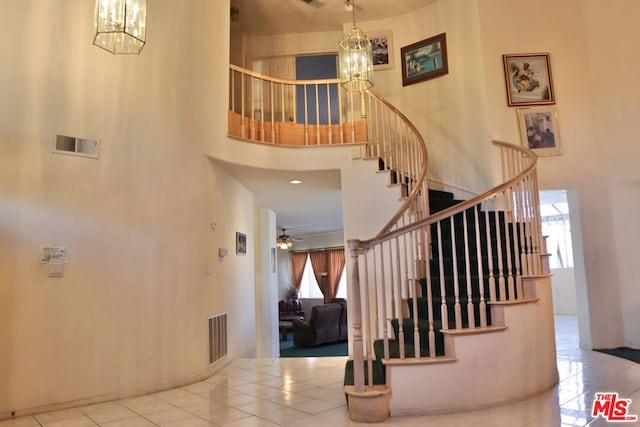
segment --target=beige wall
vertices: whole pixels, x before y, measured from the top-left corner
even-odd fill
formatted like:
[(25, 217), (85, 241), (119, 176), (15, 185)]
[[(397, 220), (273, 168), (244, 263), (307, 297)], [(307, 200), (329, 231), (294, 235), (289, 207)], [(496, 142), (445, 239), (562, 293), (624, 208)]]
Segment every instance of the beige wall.
[(515, 110), (506, 106), (501, 55), (507, 53), (550, 52), (564, 156), (544, 158), (539, 161), (539, 178), (542, 189), (566, 188), (575, 189), (580, 205), (584, 259), (576, 261), (576, 268), (584, 268), (587, 281), (576, 285), (587, 291), (590, 304), (587, 309), (591, 318), (591, 344), (595, 347), (640, 346), (639, 312), (640, 295), (635, 287), (640, 268), (635, 259), (639, 248), (640, 229), (634, 213), (640, 208), (637, 159), (640, 154), (634, 123), (638, 114), (637, 100), (640, 94), (640, 85), (625, 77), (639, 66), (639, 59), (630, 53), (635, 51), (635, 42), (640, 35), (634, 20), (640, 12), (640, 4), (633, 0), (590, 0), (542, 1), (527, 10), (526, 19), (509, 0), (479, 1), (480, 33), (484, 59), (491, 136), (502, 139), (519, 142)]
[[(254, 270), (251, 242), (247, 256), (218, 258), (218, 247), (227, 248), (234, 255), (235, 231), (244, 231), (253, 241), (253, 195), (208, 159), (198, 124), (206, 119), (211, 134), (226, 135), (226, 115), (204, 116), (211, 98), (198, 82), (227, 76), (226, 66), (204, 73), (202, 63), (210, 64), (228, 44), (228, 27), (199, 34), (204, 25), (189, 24), (206, 16), (228, 16), (228, 2), (189, 1), (190, 7), (176, 8), (171, 0), (155, 0), (149, 10), (149, 41), (141, 56), (113, 56), (91, 45), (93, 2), (78, 0), (37, 0), (2, 2), (0, 15), (11, 18), (3, 25), (0, 40), (0, 240), (0, 419), (7, 414), (78, 399), (115, 397), (164, 387), (207, 373), (207, 315), (224, 311), (229, 315), (229, 358), (255, 355), (255, 319), (252, 311)], [(99, 160), (52, 154), (50, 142), (57, 133), (100, 139), (101, 153)], [(40, 247), (45, 244), (65, 245), (70, 255), (62, 278), (48, 278), (46, 266), (39, 264)], [(197, 46), (216, 30), (222, 42)]]
[[(539, 178), (542, 189), (573, 189), (579, 202), (585, 258), (576, 262), (579, 299), (585, 319), (591, 318), (591, 333), (581, 335), (582, 345), (600, 347), (627, 345), (640, 347), (639, 312), (640, 294), (634, 290), (640, 267), (634, 258), (639, 249), (640, 231), (634, 216), (638, 210), (640, 190), (637, 163), (640, 147), (635, 141), (635, 123), (640, 87), (629, 76), (638, 66), (638, 56), (633, 54), (639, 34), (634, 20), (640, 10), (640, 4), (634, 0), (563, 0), (543, 0), (524, 12), (509, 0), (448, 0), (437, 2), (409, 15), (357, 24), (366, 30), (392, 29), (396, 68), (375, 73), (376, 90), (386, 97), (410, 118), (426, 138), (430, 155), (430, 177), (473, 191), (485, 190), (488, 183), (495, 182), (499, 169), (491, 151), (490, 138), (519, 144), (516, 109), (507, 106), (502, 61), (502, 54), (544, 52), (550, 53), (564, 155), (539, 159)], [(442, 32), (447, 32), (450, 74), (433, 80), (402, 88), (399, 57), (401, 47)], [(250, 45), (263, 56), (297, 53), (302, 37), (290, 34), (277, 39), (251, 38)], [(313, 45), (329, 46), (341, 37), (327, 33), (325, 43), (318, 42), (318, 34), (312, 35)]]

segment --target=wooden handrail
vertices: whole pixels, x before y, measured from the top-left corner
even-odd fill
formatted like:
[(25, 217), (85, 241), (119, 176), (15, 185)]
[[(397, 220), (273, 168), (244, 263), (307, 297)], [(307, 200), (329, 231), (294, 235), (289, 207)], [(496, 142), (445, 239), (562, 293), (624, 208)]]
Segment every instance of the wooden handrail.
[(537, 156), (534, 152), (508, 143), (497, 141), (491, 141), (496, 145), (515, 150), (520, 152), (524, 158), (531, 159), (530, 164), (521, 173), (505, 182), (479, 195), (431, 215), (423, 219), (390, 231), (385, 231), (393, 221), (393, 219), (399, 217), (407, 202), (401, 208), (377, 236), (371, 239), (365, 240), (359, 240), (361, 248), (366, 248), (378, 244), (382, 242), (419, 229), (455, 215), (491, 199), (496, 195), (506, 190), (532, 171), (536, 167)]

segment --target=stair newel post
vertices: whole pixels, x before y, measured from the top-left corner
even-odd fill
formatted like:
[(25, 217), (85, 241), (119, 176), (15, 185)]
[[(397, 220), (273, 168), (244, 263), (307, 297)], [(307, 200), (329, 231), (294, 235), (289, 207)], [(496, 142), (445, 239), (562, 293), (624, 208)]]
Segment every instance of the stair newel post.
[(478, 211), (481, 205), (478, 205), (473, 208), (474, 212), (474, 217), (476, 248), (476, 253), (478, 272), (478, 281), (480, 302), (479, 303), (480, 327), (484, 328), (487, 326), (486, 307), (484, 291), (484, 275), (482, 261), (479, 218)]
[(450, 216), (451, 250), (452, 254), (453, 276), (454, 306), (455, 326), (456, 329), (462, 329), (462, 321), (461, 308), (459, 296), (459, 282), (457, 260), (456, 235), (455, 234), (455, 216)]
[(494, 273), (493, 254), (491, 237), (490, 218), (491, 211), (488, 206), (489, 202), (488, 200), (485, 204), (486, 208), (484, 218), (485, 216), (485, 227), (488, 263), (488, 272), (489, 276), (488, 280), (489, 284), (489, 302), (496, 302), (496, 283)]
[(496, 197), (496, 202), (494, 214), (495, 219), (496, 239), (496, 249), (498, 257), (498, 296), (500, 301), (506, 300), (505, 294), (506, 294), (505, 278), (503, 272), (503, 255), (502, 250), (501, 227), (501, 222), (499, 212), (499, 203)]
[(349, 240), (348, 245), (350, 252), (352, 266), (351, 295), (354, 296), (352, 305), (353, 313), (351, 314), (353, 331), (353, 351), (354, 383), (354, 388), (356, 392), (364, 392), (364, 358), (363, 345), (362, 322), (362, 313), (361, 292), (359, 268), (359, 259), (360, 249), (358, 240)]
[(468, 210), (462, 213), (463, 217), (463, 235), (464, 243), (465, 265), (466, 280), (467, 296), (467, 305), (468, 327), (471, 328), (475, 328), (475, 323), (474, 308), (472, 300), (473, 291), (472, 290), (471, 276), (469, 252), (469, 237), (467, 215)]
[(437, 226), (438, 256), (439, 268), (439, 278), (441, 294), (441, 312), (442, 330), (449, 330), (448, 313), (446, 299), (446, 292), (444, 272), (443, 247), (441, 225), (441, 221), (437, 221)]

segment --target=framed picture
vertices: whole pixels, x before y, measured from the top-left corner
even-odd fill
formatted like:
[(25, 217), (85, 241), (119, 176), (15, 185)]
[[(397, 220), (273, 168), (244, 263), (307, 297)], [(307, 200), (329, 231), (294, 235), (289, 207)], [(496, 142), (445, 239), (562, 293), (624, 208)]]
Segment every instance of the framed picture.
[(247, 243), (246, 234), (240, 233), (241, 232), (236, 232), (236, 254), (239, 255), (245, 255), (246, 253), (247, 247)]
[(391, 30), (385, 30), (383, 31), (368, 31), (367, 35), (372, 45), (373, 67), (374, 70), (380, 70), (394, 68), (393, 47), (393, 43)]
[(437, 35), (401, 48), (402, 66), (402, 81), (404, 86), (420, 82), (444, 75), (448, 73), (448, 60), (446, 44), (446, 33)]
[(509, 106), (543, 105), (550, 104), (555, 104), (555, 100), (553, 88), (549, 57), (549, 53), (538, 53), (536, 54), (515, 54), (503, 55), (503, 60), (508, 103)]
[(529, 108), (518, 108), (517, 112), (520, 131), (521, 145), (532, 150), (538, 155), (542, 156), (561, 155), (562, 151), (559, 132), (557, 110), (555, 107), (533, 107)]

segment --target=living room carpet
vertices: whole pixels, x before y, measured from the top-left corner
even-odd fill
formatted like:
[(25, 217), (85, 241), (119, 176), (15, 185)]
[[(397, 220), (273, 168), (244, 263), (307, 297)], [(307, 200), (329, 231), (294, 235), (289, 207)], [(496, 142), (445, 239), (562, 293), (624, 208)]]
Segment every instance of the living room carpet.
[(640, 363), (640, 350), (626, 347), (620, 347), (613, 349), (593, 349), (596, 351), (622, 358), (632, 361), (636, 363)]
[(348, 355), (348, 342), (346, 341), (321, 345), (314, 347), (294, 347), (292, 334), (287, 341), (280, 341), (280, 357), (323, 357), (346, 356)]

